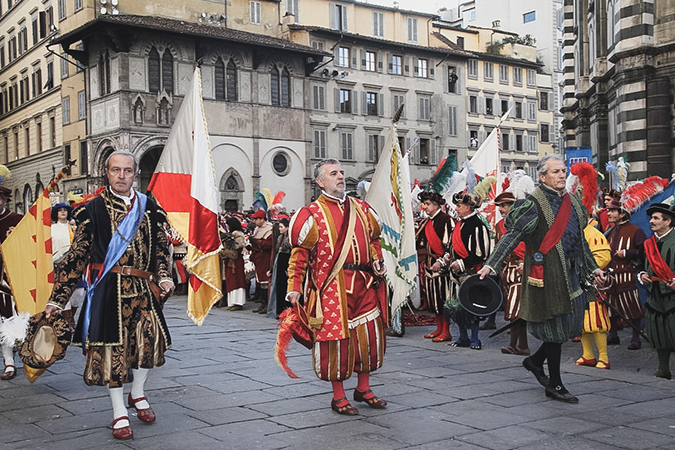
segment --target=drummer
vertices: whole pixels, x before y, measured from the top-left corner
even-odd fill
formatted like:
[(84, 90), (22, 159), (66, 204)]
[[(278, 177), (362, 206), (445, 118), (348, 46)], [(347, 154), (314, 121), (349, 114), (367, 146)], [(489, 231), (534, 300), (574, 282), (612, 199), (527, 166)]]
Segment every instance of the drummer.
[[(481, 196), (465, 193), (458, 193), (453, 196), (453, 202), (460, 220), (453, 229), (452, 242), (452, 252), (444, 255), (444, 260), (453, 276), (453, 281), (459, 284), (470, 275), (477, 273), (482, 267), (491, 250), (491, 239), (485, 220), (479, 216), (476, 210), (480, 207), (482, 200)], [(457, 297), (449, 300), (449, 304), (446, 310), (450, 319), (458, 325), (460, 333), (458, 339), (448, 344), (454, 347), (467, 347), (477, 350), (482, 349), (482, 344), (479, 338), (479, 317), (462, 308)], [(472, 331), (469, 339), (468, 330)], [(458, 288), (452, 291), (457, 292)]]

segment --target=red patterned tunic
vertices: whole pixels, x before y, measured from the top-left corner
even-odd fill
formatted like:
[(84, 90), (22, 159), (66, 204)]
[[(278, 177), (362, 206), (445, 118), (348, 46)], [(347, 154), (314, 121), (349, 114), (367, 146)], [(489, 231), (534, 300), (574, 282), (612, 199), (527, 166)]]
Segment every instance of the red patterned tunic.
[[(352, 371), (372, 372), (381, 366), (385, 345), (383, 326), (386, 321), (386, 301), (383, 283), (378, 285), (369, 269), (375, 259), (381, 259), (380, 227), (369, 206), (360, 200), (347, 198), (350, 202), (349, 208), (354, 224), (349, 228), (349, 216), (345, 213), (347, 203), (322, 195), (314, 202), (298, 211), (290, 223), (289, 241), (293, 247), (288, 268), (288, 292), (295, 291), (304, 293), (304, 304), (310, 318), (317, 323), (313, 353), (315, 372), (320, 379), (334, 381), (350, 378)], [(340, 256), (342, 247), (346, 255), (340, 264)], [(334, 267), (337, 260), (339, 267)]]

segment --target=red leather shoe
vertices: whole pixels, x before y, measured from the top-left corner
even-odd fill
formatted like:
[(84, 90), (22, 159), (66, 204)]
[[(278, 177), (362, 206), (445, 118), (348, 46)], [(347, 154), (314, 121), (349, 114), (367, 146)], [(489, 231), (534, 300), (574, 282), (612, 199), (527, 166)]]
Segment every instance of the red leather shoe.
[(432, 339), (432, 342), (443, 342), (448, 341), (452, 339), (452, 336), (448, 333), (442, 333)]
[(113, 437), (119, 440), (125, 440), (133, 438), (133, 432), (129, 425), (119, 428), (115, 429), (114, 427), (119, 421), (124, 420), (128, 420), (128, 416), (122, 416), (113, 420), (110, 426), (112, 430)]
[(595, 358), (591, 359), (587, 359), (583, 357), (581, 357), (576, 362), (575, 360), (574, 365), (583, 366), (589, 366), (593, 367), (596, 366), (597, 362)]
[(131, 398), (131, 393), (129, 393), (128, 398), (128, 407), (136, 409), (137, 413), (137, 417), (142, 421), (146, 423), (153, 423), (156, 419), (156, 415), (151, 407), (144, 409), (140, 409), (136, 407), (136, 403), (140, 402), (144, 400), (147, 401), (147, 397), (142, 397), (135, 399)]

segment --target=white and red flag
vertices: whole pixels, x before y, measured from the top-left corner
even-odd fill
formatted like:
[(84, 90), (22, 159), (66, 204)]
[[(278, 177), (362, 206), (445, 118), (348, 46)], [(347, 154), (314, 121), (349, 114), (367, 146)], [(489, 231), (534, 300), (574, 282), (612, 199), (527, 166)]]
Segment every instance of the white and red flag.
[(162, 154), (148, 188), (166, 212), (173, 228), (187, 244), (187, 255), (183, 262), (189, 273), (188, 290), (188, 314), (196, 324), (201, 325), (212, 306), (222, 297), (219, 253), (221, 246), (218, 229), (218, 193), (207, 125), (203, 108), (201, 72), (198, 66), (194, 72), (190, 89), (182, 103)]

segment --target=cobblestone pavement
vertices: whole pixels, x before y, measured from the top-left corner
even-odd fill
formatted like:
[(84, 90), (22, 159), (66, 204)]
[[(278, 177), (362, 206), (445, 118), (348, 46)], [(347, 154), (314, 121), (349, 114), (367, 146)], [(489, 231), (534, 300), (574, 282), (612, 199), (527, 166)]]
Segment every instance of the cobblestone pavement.
[[(134, 440), (115, 442), (107, 426), (113, 418), (107, 388), (86, 386), (81, 379), (83, 359), (79, 348), (70, 347), (67, 356), (31, 385), (21, 369), (13, 381), (0, 381), (0, 448), (61, 450), (122, 448), (155, 449), (408, 449), (502, 450), (509, 449), (675, 449), (675, 382), (653, 377), (657, 364), (655, 351), (647, 345), (636, 351), (628, 351), (629, 330), (621, 331), (622, 345), (610, 347), (611, 371), (572, 365), (581, 354), (580, 344), (569, 342), (563, 348), (563, 379), (568, 389), (580, 398), (580, 404), (564, 404), (546, 398), (542, 387), (521, 365), (522, 357), (502, 354), (499, 349), (509, 340), (506, 333), (491, 339), (482, 331), (483, 351), (452, 347), (422, 338), (432, 327), (408, 327), (403, 338), (389, 338), (384, 367), (372, 375), (372, 386), (377, 395), (390, 401), (387, 410), (373, 410), (359, 403), (360, 416), (343, 417), (330, 410), (331, 386), (315, 377), (310, 366), (310, 352), (296, 343), (290, 344), (289, 365), (301, 378), (292, 380), (274, 363), (275, 321), (251, 312), (257, 305), (248, 303), (243, 311), (212, 310), (202, 327), (195, 326), (185, 314), (186, 297), (171, 298), (165, 309), (174, 342), (163, 367), (151, 370), (145, 392), (158, 416), (157, 422), (147, 426), (131, 416)], [(344, 384), (350, 397), (356, 384), (355, 376)], [(531, 338), (530, 348), (539, 347)]]

